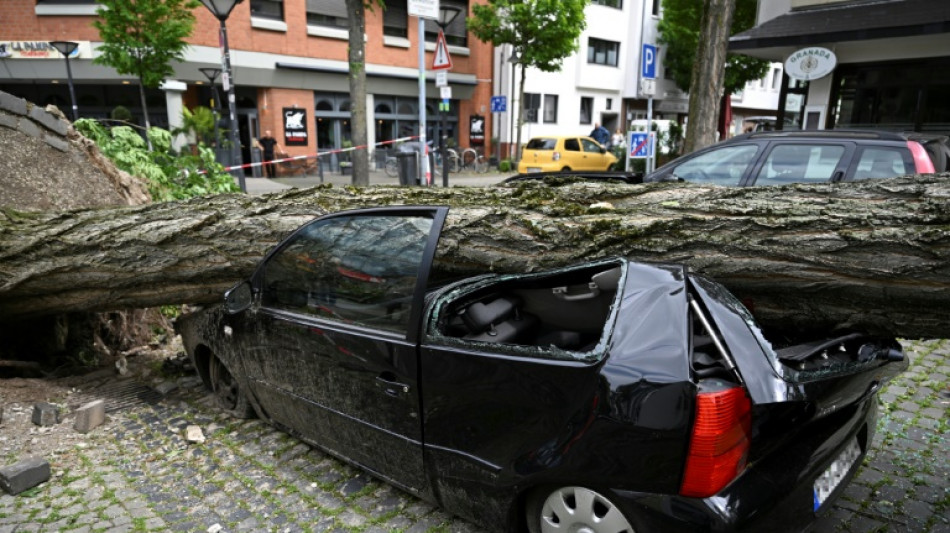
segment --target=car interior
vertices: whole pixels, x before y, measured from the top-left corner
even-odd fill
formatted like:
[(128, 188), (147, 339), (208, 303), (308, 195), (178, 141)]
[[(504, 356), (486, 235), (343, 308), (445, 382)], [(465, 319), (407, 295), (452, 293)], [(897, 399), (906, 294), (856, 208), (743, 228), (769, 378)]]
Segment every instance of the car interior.
[(443, 336), (481, 343), (526, 345), (584, 352), (592, 350), (602, 336), (616, 298), (622, 271), (620, 266), (610, 264), (542, 276), (512, 279), (488, 286), (467, 294), (449, 305), (439, 325), (439, 333)]

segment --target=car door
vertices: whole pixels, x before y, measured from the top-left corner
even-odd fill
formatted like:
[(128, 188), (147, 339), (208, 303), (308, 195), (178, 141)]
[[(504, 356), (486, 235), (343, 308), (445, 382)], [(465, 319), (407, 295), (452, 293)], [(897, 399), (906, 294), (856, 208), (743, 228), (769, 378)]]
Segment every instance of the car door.
[(350, 212), (324, 217), (298, 230), (265, 259), (251, 280), (261, 301), (241, 342), (245, 371), (253, 394), (268, 418), (277, 424), (420, 495), (425, 493), (427, 485), (422, 466), (422, 436), (418, 382), (417, 341), (425, 283), (435, 245), (447, 208), (388, 208)]
[(603, 147), (592, 139), (582, 138), (581, 141), (585, 159), (584, 164), (584, 170), (607, 170), (608, 164), (608, 159)]

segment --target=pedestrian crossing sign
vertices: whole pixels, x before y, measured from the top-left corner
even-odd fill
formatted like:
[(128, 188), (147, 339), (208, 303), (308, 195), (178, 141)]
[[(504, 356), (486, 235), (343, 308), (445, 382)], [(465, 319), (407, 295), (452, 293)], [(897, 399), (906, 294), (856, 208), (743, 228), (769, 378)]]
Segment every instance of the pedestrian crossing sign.
[(443, 31), (439, 30), (433, 59), (432, 70), (448, 69), (452, 69), (452, 61), (448, 49)]

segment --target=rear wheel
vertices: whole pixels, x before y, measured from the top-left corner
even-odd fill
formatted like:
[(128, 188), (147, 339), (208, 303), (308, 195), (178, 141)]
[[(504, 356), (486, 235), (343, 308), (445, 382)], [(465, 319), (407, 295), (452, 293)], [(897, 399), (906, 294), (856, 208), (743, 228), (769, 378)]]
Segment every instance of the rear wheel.
[(388, 158), (385, 163), (385, 172), (388, 176), (393, 177), (398, 177), (398, 160), (395, 158)]
[(242, 419), (253, 418), (254, 412), (246, 396), (238, 383), (224, 364), (218, 357), (213, 356), (210, 362), (209, 375), (216, 402), (220, 408), (227, 412), (231, 417)]
[(635, 533), (634, 529), (619, 509), (608, 499), (595, 491), (582, 487), (563, 487), (550, 492), (546, 491), (536, 492), (528, 501), (526, 510), (529, 533), (581, 532), (586, 533)]

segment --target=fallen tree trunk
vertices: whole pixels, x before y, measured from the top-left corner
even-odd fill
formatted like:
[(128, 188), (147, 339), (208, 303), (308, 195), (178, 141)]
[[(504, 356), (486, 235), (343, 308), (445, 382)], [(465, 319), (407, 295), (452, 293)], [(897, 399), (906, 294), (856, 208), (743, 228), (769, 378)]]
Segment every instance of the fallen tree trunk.
[(249, 275), (265, 252), (299, 225), (323, 213), (358, 207), (397, 204), (438, 204), (452, 207), (440, 244), (442, 261), (461, 273), (530, 271), (596, 257), (623, 255), (640, 260), (683, 263), (722, 283), (750, 305), (758, 320), (769, 327), (814, 329), (852, 328), (909, 338), (950, 337), (950, 174), (869, 181), (843, 185), (801, 185), (740, 189), (668, 184), (638, 186), (577, 184), (557, 187), (539, 184), (489, 188), (314, 188), (258, 197), (231, 195), (136, 207), (49, 214), (1, 213), (0, 229), (0, 318), (6, 321), (81, 310), (105, 310), (220, 301), (223, 290)]

